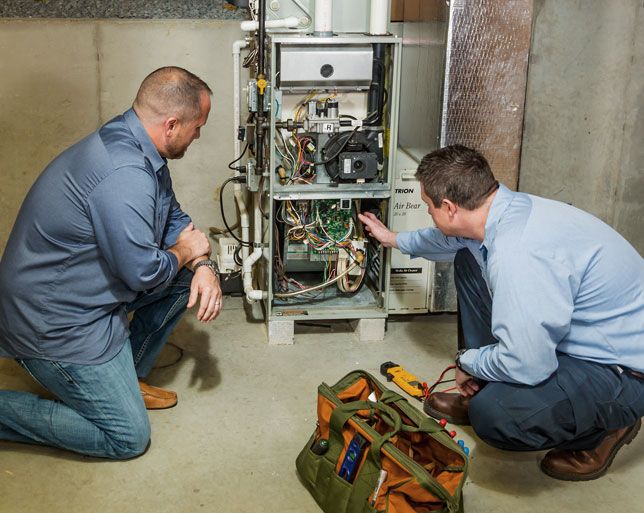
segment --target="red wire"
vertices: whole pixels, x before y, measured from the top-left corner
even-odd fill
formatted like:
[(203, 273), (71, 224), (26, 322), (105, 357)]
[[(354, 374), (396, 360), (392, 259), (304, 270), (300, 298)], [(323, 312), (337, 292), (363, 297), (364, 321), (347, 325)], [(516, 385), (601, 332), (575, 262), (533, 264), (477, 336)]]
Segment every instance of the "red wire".
[[(437, 380), (429, 387), (424, 382), (423, 386), (425, 394), (425, 398), (429, 396), (434, 390), (437, 386), (444, 382), (443, 379), (445, 375), (450, 371), (456, 369), (456, 365), (451, 365), (446, 367)], [(458, 387), (452, 387), (444, 391), (446, 392), (451, 391)]]

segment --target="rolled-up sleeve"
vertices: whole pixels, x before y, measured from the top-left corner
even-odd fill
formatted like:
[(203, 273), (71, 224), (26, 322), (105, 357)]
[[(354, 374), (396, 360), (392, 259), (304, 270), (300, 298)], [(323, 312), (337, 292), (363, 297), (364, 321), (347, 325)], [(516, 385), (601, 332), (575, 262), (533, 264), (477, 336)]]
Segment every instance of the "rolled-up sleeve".
[(101, 182), (88, 196), (87, 205), (89, 215), (93, 226), (98, 247), (112, 274), (122, 280), (133, 291), (147, 291), (166, 286), (178, 273), (178, 261), (174, 254), (161, 249), (155, 239), (155, 221), (156, 185), (154, 180), (145, 170), (133, 167), (126, 167), (115, 171)]
[(462, 238), (445, 236), (436, 228), (430, 228), (432, 227), (414, 231), (398, 233), (396, 238), (397, 246), (402, 253), (414, 257), (422, 257), (434, 261), (453, 261), (456, 252), (472, 245), (472, 242)]
[(501, 260), (489, 263), (489, 277), (494, 296), (492, 315), (492, 332), (497, 342), (480, 348), (466, 351), (460, 358), (460, 363), (464, 370), (474, 376), (489, 381), (499, 381), (535, 385), (547, 379), (557, 368), (556, 348), (558, 344), (569, 332), (577, 284), (566, 265), (549, 256), (535, 254), (520, 250), (505, 253)]

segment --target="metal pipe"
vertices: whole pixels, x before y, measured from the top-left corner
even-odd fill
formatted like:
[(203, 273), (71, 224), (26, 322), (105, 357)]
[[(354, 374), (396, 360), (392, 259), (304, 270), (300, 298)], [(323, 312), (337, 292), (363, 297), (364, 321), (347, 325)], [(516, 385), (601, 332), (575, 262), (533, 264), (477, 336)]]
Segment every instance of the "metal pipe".
[(263, 76), (265, 73), (265, 53), (266, 7), (266, 0), (259, 0), (258, 21), (258, 76)]
[(372, 80), (368, 96), (368, 115), (365, 124), (373, 126), (379, 126), (382, 122), (384, 103), (385, 77), (385, 61), (386, 45), (381, 43), (376, 43), (372, 45), (373, 47), (373, 55)]
[(256, 145), (255, 149), (256, 167), (255, 172), (259, 175), (263, 174), (265, 165), (264, 152), (265, 126), (264, 125), (265, 120), (264, 109), (264, 97), (267, 83), (265, 75), (266, 40), (266, 0), (260, 0), (258, 15), (258, 21), (259, 23), (257, 35), (258, 43), (258, 67), (257, 72), (258, 104), (255, 128), (255, 139)]

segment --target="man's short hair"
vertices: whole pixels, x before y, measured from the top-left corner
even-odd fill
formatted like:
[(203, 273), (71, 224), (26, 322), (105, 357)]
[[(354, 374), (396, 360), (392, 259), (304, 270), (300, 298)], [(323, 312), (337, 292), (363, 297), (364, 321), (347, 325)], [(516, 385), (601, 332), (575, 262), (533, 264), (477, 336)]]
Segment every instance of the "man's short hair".
[(182, 68), (174, 66), (166, 66), (158, 69), (149, 74), (143, 81), (139, 89), (134, 102), (134, 107), (137, 113), (152, 115), (156, 117), (175, 116), (181, 121), (192, 121), (200, 116), (200, 102), (203, 92), (212, 95), (210, 87), (201, 79), (192, 73)]
[(473, 210), (481, 206), (487, 197), (499, 186), (492, 173), (489, 165), (484, 156), (477, 151), (461, 145), (451, 145), (434, 151), (426, 155), (422, 160), (416, 172), (416, 178), (421, 182), (424, 192), (431, 200), (436, 208), (440, 208), (443, 199), (447, 199), (468, 210)]

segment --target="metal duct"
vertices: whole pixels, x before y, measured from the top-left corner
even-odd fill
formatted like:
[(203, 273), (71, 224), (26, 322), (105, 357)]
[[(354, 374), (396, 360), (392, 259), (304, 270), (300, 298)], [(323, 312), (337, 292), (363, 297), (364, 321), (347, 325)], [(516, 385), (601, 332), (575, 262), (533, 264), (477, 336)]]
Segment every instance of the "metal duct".
[[(517, 186), (532, 18), (532, 0), (452, 0), (447, 14), (444, 0), (425, 0), (404, 3), (403, 68), (401, 91), (400, 145), (418, 162), (425, 154), (442, 146), (459, 143), (478, 149), (486, 156), (497, 178), (513, 190)], [(430, 311), (455, 311), (456, 297), (453, 280), (453, 264), (435, 263), (433, 270), (433, 281), (431, 288)]]
[(441, 146), (458, 143), (478, 149), (486, 156), (497, 179), (514, 190), (518, 184), (518, 176), (532, 19), (532, 0), (452, 0), (450, 7), (441, 134)]

